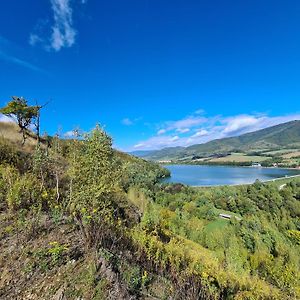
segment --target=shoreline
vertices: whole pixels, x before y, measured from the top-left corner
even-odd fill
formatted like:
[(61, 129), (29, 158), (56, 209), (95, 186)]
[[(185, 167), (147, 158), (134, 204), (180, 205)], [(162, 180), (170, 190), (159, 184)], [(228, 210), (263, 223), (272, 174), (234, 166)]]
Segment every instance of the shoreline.
[[(185, 185), (194, 188), (205, 188), (222, 187), (229, 187), (240, 186), (244, 186), (253, 185), (256, 182), (251, 183), (235, 184), (229, 184), (211, 185)], [(259, 181), (262, 183), (275, 182), (275, 181), (292, 179), (296, 177), (300, 177), (300, 174), (296, 175), (293, 175), (285, 177), (281, 177), (267, 180), (263, 181)]]
[(246, 166), (240, 165), (242, 166), (237, 165), (233, 165), (227, 164), (229, 165), (219, 164), (201, 164), (183, 163), (158, 163), (162, 166), (178, 165), (197, 166), (222, 167), (229, 167), (248, 168), (253, 168), (262, 169), (260, 168), (269, 169), (274, 169), (293, 170), (298, 170), (300, 173), (300, 167), (273, 167), (262, 166), (258, 167)]
[[(258, 180), (262, 183), (274, 182), (282, 180), (287, 180), (300, 177), (300, 169), (298, 168), (288, 168), (268, 167), (261, 167), (241, 166), (231, 166), (217, 165), (213, 165), (214, 168), (215, 167), (222, 167), (229, 168), (227, 167), (236, 168), (240, 168), (267, 169), (272, 169), (277, 170), (275, 169), (281, 170), (294, 171), (298, 171), (297, 174), (290, 175), (286, 175), (279, 177), (263, 180), (256, 179)], [(255, 183), (255, 181), (253, 182), (238, 183), (228, 184), (204, 185), (193, 185), (185, 184), (181, 182), (169, 182), (167, 183), (174, 184), (179, 183), (190, 187), (197, 188), (203, 188), (222, 187), (228, 186), (228, 187), (232, 186), (236, 186), (251, 185)], [(168, 164), (164, 166), (180, 166), (178, 165), (185, 166), (200, 166), (211, 167), (212, 165), (204, 165), (184, 164)], [(171, 175), (169, 178), (173, 177), (172, 176), (172, 172), (171, 171)]]
[(199, 166), (218, 167), (229, 167), (236, 168), (234, 167), (243, 168), (248, 168), (267, 169), (273, 169), (290, 170), (299, 170), (300, 173), (300, 166), (298, 167), (271, 167), (259, 166), (261, 167), (243, 166), (233, 165), (227, 164), (229, 165), (223, 164), (202, 164), (184, 163), (179, 163), (173, 162), (175, 163), (158, 163), (159, 165), (164, 166), (176, 166), (180, 165), (185, 166)]

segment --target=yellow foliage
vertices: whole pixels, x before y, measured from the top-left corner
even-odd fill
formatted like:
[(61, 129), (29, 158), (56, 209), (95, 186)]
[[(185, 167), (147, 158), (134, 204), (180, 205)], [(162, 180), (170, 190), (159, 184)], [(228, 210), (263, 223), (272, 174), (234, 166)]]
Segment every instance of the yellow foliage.
[(296, 241), (296, 243), (300, 245), (300, 231), (296, 230), (288, 230), (288, 234), (290, 237), (291, 238), (295, 241)]
[(160, 240), (159, 236), (147, 233), (139, 228), (135, 228), (130, 233), (137, 246), (146, 253), (148, 259), (154, 262), (161, 267), (170, 266), (172, 271), (178, 273), (183, 278), (193, 278), (196, 276), (201, 283), (209, 289), (211, 289), (217, 281), (219, 288), (217, 293), (224, 289), (231, 291), (235, 291), (235, 299), (284, 299), (284, 295), (276, 288), (268, 284), (256, 276), (251, 276), (247, 274), (238, 274), (224, 269), (217, 258), (214, 256), (213, 252), (196, 243), (173, 234), (166, 230), (165, 234), (170, 237), (170, 242), (164, 243)]

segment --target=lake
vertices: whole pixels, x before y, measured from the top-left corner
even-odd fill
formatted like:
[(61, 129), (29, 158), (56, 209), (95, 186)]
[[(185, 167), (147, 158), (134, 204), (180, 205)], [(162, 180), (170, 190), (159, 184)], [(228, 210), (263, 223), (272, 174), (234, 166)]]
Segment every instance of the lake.
[(196, 165), (164, 165), (165, 168), (169, 169), (171, 173), (171, 177), (164, 179), (163, 182), (180, 183), (193, 186), (205, 186), (226, 185), (245, 184), (254, 183), (256, 179), (263, 181), (270, 180), (287, 176), (298, 175), (300, 174), (300, 170), (285, 169), (277, 168), (266, 168), (244, 167), (218, 166)]

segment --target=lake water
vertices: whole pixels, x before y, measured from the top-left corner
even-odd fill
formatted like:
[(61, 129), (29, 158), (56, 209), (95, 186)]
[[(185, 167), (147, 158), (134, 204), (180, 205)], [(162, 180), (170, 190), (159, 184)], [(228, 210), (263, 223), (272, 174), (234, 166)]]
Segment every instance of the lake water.
[(216, 166), (192, 165), (165, 165), (164, 167), (170, 170), (172, 176), (163, 180), (165, 182), (182, 183), (187, 185), (196, 186), (230, 185), (241, 184), (254, 183), (256, 179), (264, 181), (287, 176), (298, 175), (300, 174), (300, 170), (296, 170), (275, 168), (266, 168), (244, 167)]

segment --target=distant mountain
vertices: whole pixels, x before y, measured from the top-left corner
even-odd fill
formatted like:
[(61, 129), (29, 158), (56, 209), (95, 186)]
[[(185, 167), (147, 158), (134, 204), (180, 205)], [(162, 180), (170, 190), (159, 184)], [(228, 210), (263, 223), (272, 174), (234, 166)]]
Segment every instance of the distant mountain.
[(128, 152), (128, 154), (133, 155), (139, 157), (145, 157), (149, 155), (154, 151), (150, 150), (142, 150), (138, 151), (138, 150), (136, 151)]
[(148, 159), (157, 160), (176, 160), (197, 157), (204, 157), (212, 155), (235, 151), (244, 151), (246, 152), (257, 151), (265, 149), (274, 149), (292, 147), (300, 147), (300, 120), (296, 120), (248, 133), (239, 136), (213, 140), (203, 144), (198, 144), (187, 147), (171, 147), (153, 151), (146, 151), (149, 153), (144, 153), (143, 157)]

